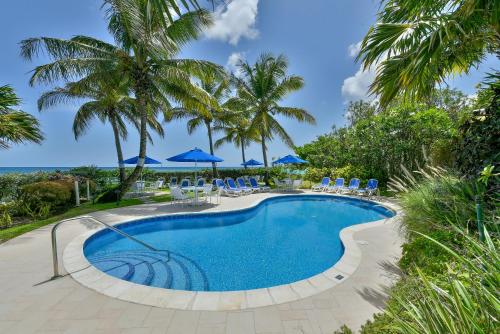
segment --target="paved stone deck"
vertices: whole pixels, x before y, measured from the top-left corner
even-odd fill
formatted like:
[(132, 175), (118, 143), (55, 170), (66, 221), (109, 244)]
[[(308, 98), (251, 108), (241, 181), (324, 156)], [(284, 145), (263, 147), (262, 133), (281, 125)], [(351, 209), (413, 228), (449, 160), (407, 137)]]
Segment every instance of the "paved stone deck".
[[(354, 238), (358, 243), (362, 253), (360, 265), (348, 279), (328, 290), (297, 301), (270, 306), (234, 311), (195, 311), (153, 307), (123, 301), (100, 294), (81, 285), (69, 275), (54, 281), (48, 281), (52, 274), (50, 247), (50, 225), (23, 235), (0, 245), (0, 333), (170, 333), (174, 334), (203, 333), (331, 333), (345, 323), (355, 330), (383, 308), (387, 289), (397, 277), (397, 269), (394, 264), (400, 256), (402, 240), (397, 222), (368, 228), (354, 233)], [(95, 217), (109, 223), (114, 223), (146, 216), (185, 211), (216, 211), (244, 207), (271, 194), (255, 194), (239, 198), (223, 198), (219, 206), (192, 208), (178, 208), (165, 204), (148, 204), (93, 213)], [(99, 227), (91, 224), (74, 222), (60, 228), (58, 235), (60, 251), (73, 239), (81, 234)]]

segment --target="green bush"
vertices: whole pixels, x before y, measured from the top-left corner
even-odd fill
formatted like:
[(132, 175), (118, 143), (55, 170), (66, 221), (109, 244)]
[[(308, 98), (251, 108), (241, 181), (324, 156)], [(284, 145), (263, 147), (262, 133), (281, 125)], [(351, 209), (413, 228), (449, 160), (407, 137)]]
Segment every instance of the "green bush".
[(5, 201), (5, 202), (19, 199), (21, 195), (23, 186), (31, 183), (43, 181), (48, 180), (49, 173), (31, 173), (27, 174), (19, 173), (9, 173), (7, 174), (0, 175), (0, 201)]
[(310, 181), (314, 183), (317, 183), (321, 181), (323, 177), (327, 177), (325, 176), (331, 177), (332, 173), (332, 169), (330, 168), (320, 168), (308, 167), (306, 171), (304, 178), (305, 180)]
[(72, 197), (71, 189), (67, 182), (57, 181), (44, 181), (27, 185), (22, 188), (21, 203), (26, 215), (27, 215), (33, 218), (44, 218), (48, 216), (51, 211), (59, 210), (69, 205)]
[(334, 178), (344, 178), (346, 183), (349, 182), (350, 179), (354, 178), (358, 178), (363, 181), (367, 181), (369, 179), (373, 177), (369, 175), (368, 175), (365, 169), (361, 167), (348, 164), (342, 167), (334, 169), (332, 176)]
[(0, 228), (4, 228), (9, 227), (12, 225), (12, 206), (14, 206), (10, 203), (2, 203), (4, 204), (0, 204)]

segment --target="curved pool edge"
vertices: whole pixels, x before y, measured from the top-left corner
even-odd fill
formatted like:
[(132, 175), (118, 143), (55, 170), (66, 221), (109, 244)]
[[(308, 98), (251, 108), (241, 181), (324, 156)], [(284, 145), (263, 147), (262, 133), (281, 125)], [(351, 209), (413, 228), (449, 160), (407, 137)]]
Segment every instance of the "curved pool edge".
[[(401, 209), (391, 202), (371, 201), (396, 213), (393, 217), (350, 226), (341, 230), (340, 238), (344, 248), (344, 254), (332, 267), (321, 273), (304, 280), (282, 285), (259, 289), (236, 291), (196, 291), (174, 290), (142, 285), (122, 280), (109, 275), (92, 266), (86, 258), (83, 251), (86, 240), (104, 228), (89, 231), (73, 239), (64, 250), (63, 257), (64, 267), (71, 277), (84, 286), (107, 296), (125, 301), (157, 307), (185, 310), (211, 311), (234, 310), (239, 310), (274, 305), (300, 300), (328, 290), (345, 281), (356, 271), (360, 264), (362, 256), (362, 252), (354, 238), (354, 234), (359, 231), (395, 222), (400, 217)], [(267, 197), (251, 202), (246, 206), (231, 210), (215, 211), (214, 214), (231, 212), (252, 209), (268, 199), (274, 197), (295, 195), (271, 194)], [(145, 216), (139, 219), (122, 221), (112, 224), (116, 225), (165, 215), (166, 214)], [(311, 193), (303, 193), (304, 196), (328, 196), (345, 197), (360, 200), (356, 197)], [(206, 214), (210, 212), (188, 213), (194, 215)], [(173, 213), (170, 215), (186, 215), (182, 213)]]

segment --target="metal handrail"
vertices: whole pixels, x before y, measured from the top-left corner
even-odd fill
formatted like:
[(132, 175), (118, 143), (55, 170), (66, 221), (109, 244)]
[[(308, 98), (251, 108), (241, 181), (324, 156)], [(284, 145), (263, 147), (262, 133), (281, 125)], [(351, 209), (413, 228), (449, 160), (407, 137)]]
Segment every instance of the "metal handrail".
[[(130, 240), (135, 242), (150, 250), (158, 252), (165, 250), (159, 250), (152, 246), (124, 232), (120, 230), (113, 226), (103, 222), (91, 216), (81, 216), (77, 217), (66, 219), (60, 221), (54, 225), (51, 231), (52, 249), (54, 276), (51, 278), (54, 279), (60, 277), (59, 270), (59, 265), (57, 247), (57, 243), (56, 232), (59, 226), (65, 222), (84, 219), (88, 219), (98, 223)], [(166, 251), (167, 253), (167, 262), (170, 258), (170, 252)]]

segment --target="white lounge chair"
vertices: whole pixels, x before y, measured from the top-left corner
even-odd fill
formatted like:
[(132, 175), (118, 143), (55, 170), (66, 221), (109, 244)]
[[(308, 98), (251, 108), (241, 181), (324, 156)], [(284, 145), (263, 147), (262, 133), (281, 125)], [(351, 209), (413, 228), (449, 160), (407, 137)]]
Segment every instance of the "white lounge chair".
[(330, 181), (330, 177), (323, 177), (323, 178), (320, 184), (317, 184), (312, 187), (312, 191), (325, 191), (325, 190), (329, 185)]
[(237, 184), (238, 188), (245, 192), (252, 193), (256, 191), (256, 190), (251, 187), (249, 187), (247, 186), (243, 177), (240, 177), (236, 179)]
[(253, 192), (251, 189), (244, 189), (240, 187), (235, 183), (234, 179), (228, 177), (227, 179), (226, 177), (226, 183), (228, 188), (233, 191), (237, 190), (241, 191), (242, 194), (249, 194)]
[(233, 197), (242, 195), (242, 192), (239, 190), (233, 190), (228, 188), (222, 179), (216, 179), (216, 184), (219, 194), (219, 196), (222, 195)]
[(349, 185), (348, 187), (343, 187), (340, 191), (343, 193), (352, 193), (356, 192), (359, 188), (360, 182), (360, 180), (356, 178), (354, 178), (350, 180)]
[(344, 186), (344, 179), (342, 178), (336, 178), (335, 183), (334, 185), (330, 186), (327, 187), (326, 191), (331, 193), (335, 193), (341, 191)]
[(374, 179), (369, 179), (366, 188), (359, 189), (356, 191), (358, 195), (366, 195), (367, 197), (371, 197), (378, 189), (378, 180)]
[(256, 191), (269, 191), (271, 188), (267, 186), (259, 186), (258, 182), (257, 181), (254, 177), (250, 177), (249, 180), (251, 188), (255, 190)]

